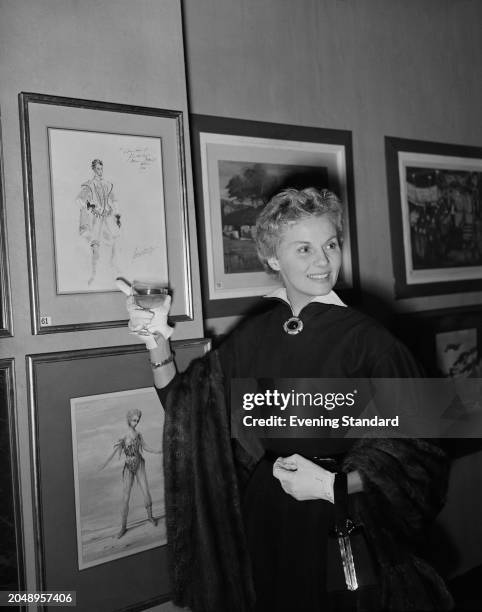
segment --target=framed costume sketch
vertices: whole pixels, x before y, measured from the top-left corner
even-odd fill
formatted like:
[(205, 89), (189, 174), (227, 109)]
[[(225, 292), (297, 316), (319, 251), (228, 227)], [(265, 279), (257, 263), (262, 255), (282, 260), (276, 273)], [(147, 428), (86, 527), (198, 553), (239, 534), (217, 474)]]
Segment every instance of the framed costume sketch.
[(21, 514), (19, 473), (18, 466), (18, 454), (15, 411), (14, 382), (14, 359), (0, 359), (0, 455), (2, 466), (0, 473), (0, 540), (1, 544), (0, 567), (0, 591), (22, 591), (25, 586), (22, 519)]
[(3, 161), (3, 142), (0, 122), (0, 337), (11, 336), (13, 334), (9, 276), (7, 252), (7, 244), (6, 221), (5, 211), (4, 188)]
[(159, 409), (159, 400), (153, 387), (91, 395), (70, 399), (76, 516), (78, 565), (80, 570), (167, 544), (166, 535), (162, 462), (162, 437), (164, 414)]
[(174, 320), (191, 320), (193, 310), (188, 235), (186, 176), (183, 137), (183, 116), (180, 111), (166, 110), (22, 92), (19, 96), (32, 316), (32, 330), (34, 334), (114, 327), (124, 324), (125, 316), (123, 301), (117, 299), (115, 277), (120, 276), (130, 279), (154, 279), (173, 288), (172, 316)]
[(482, 286), (482, 147), (465, 146), (385, 137), (385, 147), (394, 276), (396, 298), (402, 298), (480, 290)]
[(265, 271), (257, 258), (254, 237), (256, 218), (272, 196), (284, 188), (291, 187), (301, 189), (306, 187), (327, 188), (336, 193), (345, 205), (345, 223), (342, 267), (336, 289), (343, 294), (358, 287), (358, 272), (351, 132), (347, 131), (258, 122), (191, 114), (190, 121), (192, 140), (196, 201), (198, 209), (199, 231), (204, 292), (203, 305), (205, 316), (212, 317), (241, 314), (258, 302), (259, 297), (278, 287), (277, 279)]
[[(168, 573), (163, 504), (162, 447), (163, 409), (152, 387), (152, 373), (144, 347), (130, 345), (87, 350), (65, 351), (27, 356), (34, 498), (37, 581), (39, 590), (49, 590), (59, 585), (77, 593), (76, 606), (79, 612), (101, 609), (106, 612), (150, 607), (169, 599), (170, 586)], [(211, 347), (208, 339), (173, 341), (178, 367), (182, 371), (192, 358), (201, 356)]]

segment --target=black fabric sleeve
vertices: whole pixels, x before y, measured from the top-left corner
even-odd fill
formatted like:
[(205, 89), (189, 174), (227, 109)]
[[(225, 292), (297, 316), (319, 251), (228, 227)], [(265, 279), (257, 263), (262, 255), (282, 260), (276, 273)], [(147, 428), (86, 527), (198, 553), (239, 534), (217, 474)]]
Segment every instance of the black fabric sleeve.
[(155, 387), (156, 392), (163, 407), (167, 406), (167, 398), (172, 389), (178, 384), (180, 379), (182, 375), (177, 372), (176, 373), (172, 380), (168, 384), (168, 385), (162, 388)]

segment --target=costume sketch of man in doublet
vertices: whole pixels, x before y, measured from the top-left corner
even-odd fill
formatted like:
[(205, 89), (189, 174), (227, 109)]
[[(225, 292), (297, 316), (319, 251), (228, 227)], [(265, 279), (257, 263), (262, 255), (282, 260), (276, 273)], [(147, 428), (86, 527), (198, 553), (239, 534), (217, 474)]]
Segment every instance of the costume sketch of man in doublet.
[(93, 172), (93, 177), (81, 185), (81, 190), (77, 197), (76, 202), (80, 209), (79, 234), (88, 242), (91, 249), (91, 270), (88, 284), (91, 285), (96, 276), (100, 253), (101, 245), (110, 248), (110, 265), (115, 269), (116, 261), (116, 242), (120, 233), (121, 222), (113, 189), (113, 184), (103, 178), (103, 162), (99, 159), (94, 159), (91, 164)]

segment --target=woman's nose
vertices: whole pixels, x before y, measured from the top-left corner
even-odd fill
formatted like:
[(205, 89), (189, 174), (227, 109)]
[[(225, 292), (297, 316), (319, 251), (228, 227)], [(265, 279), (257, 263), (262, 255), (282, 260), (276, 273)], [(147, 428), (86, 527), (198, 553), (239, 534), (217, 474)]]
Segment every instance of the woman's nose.
[(326, 266), (329, 262), (329, 260), (324, 250), (320, 248), (320, 250), (316, 252), (315, 259), (315, 263), (322, 266)]

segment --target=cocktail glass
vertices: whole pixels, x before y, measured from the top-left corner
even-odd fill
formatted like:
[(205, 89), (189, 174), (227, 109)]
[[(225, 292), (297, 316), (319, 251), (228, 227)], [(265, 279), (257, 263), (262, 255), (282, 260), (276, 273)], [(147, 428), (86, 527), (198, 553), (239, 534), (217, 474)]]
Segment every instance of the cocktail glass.
[(134, 280), (132, 283), (132, 296), (138, 308), (152, 314), (150, 321), (146, 324), (139, 331), (135, 332), (142, 335), (150, 335), (151, 332), (147, 329), (155, 314), (153, 309), (161, 306), (166, 299), (169, 293), (168, 288), (164, 283), (156, 281), (142, 280)]

